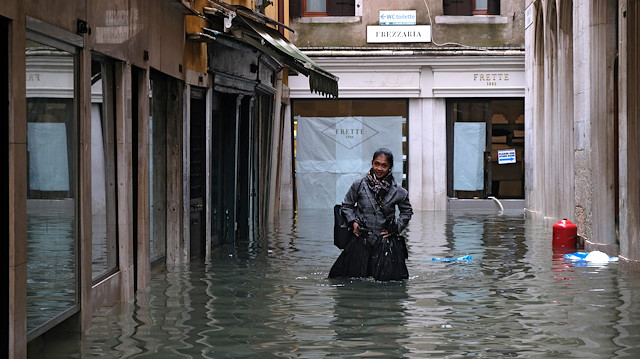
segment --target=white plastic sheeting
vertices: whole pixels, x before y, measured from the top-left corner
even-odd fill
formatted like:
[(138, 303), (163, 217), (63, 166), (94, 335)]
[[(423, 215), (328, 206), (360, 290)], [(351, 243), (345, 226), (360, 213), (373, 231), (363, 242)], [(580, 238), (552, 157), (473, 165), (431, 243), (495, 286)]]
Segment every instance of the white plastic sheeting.
[(390, 149), (394, 155), (393, 175), (400, 184), (402, 180), (402, 123), (406, 120), (399, 116), (371, 117), (304, 117), (296, 116), (297, 124), (296, 165), (297, 202), (300, 209), (330, 209), (337, 203), (341, 203), (347, 190), (354, 180), (361, 177), (370, 169), (373, 153), (379, 148), (384, 147)]
[(483, 122), (456, 122), (454, 125), (454, 158), (453, 189), (461, 191), (475, 191), (484, 189), (484, 160), (483, 158), (486, 145), (486, 124)]
[(30, 122), (28, 125), (28, 139), (29, 189), (33, 190), (48, 191), (70, 191), (69, 170), (66, 127), (65, 123), (40, 123)]

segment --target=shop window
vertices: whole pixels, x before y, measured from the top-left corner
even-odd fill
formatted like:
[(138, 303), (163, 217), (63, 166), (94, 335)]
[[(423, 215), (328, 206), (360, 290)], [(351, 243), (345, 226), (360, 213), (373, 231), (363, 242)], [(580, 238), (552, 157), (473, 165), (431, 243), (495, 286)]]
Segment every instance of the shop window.
[(448, 121), (447, 136), (448, 157), (447, 166), (448, 196), (455, 198), (485, 198), (492, 196), (499, 198), (520, 199), (524, 198), (524, 99), (449, 99), (447, 103), (447, 117)]
[(292, 17), (312, 17), (335, 16), (355, 16), (355, 12), (356, 0), (290, 0), (290, 12)]
[(500, 15), (500, 0), (443, 0), (444, 15), (470, 16), (475, 15)]
[(76, 74), (76, 60), (75, 47), (65, 46), (66, 50), (37, 41), (27, 40), (25, 48), (26, 66), (27, 147), (27, 231), (27, 328), (29, 340), (49, 329), (62, 319), (69, 317), (79, 309), (78, 296), (78, 210), (77, 204), (78, 182), (78, 148)]
[(408, 101), (403, 99), (385, 100), (379, 99), (371, 100), (367, 99), (355, 100), (294, 100), (292, 109), (293, 119), (293, 150), (295, 178), (294, 187), (294, 199), (297, 209), (328, 209), (341, 202), (350, 185), (370, 169), (372, 156), (376, 149), (383, 147), (391, 149), (394, 155), (393, 176), (403, 187), (407, 188), (407, 135)]
[(92, 100), (91, 119), (92, 137), (91, 141), (92, 147), (91, 155), (92, 185), (92, 270), (94, 283), (116, 271), (117, 265), (116, 205), (115, 136), (115, 74), (114, 63), (94, 56), (92, 63)]

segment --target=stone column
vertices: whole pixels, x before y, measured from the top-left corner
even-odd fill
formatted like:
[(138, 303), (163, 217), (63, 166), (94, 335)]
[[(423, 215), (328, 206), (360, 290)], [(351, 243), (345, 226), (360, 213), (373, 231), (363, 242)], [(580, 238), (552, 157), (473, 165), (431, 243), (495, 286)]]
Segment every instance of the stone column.
[(124, 63), (116, 63), (116, 142), (117, 160), (116, 164), (117, 170), (117, 179), (118, 243), (119, 266), (121, 274), (121, 301), (128, 302), (134, 300), (134, 266), (133, 255), (134, 251), (133, 242), (133, 231), (134, 227), (133, 218), (132, 137), (131, 80), (131, 65)]
[(149, 71), (140, 70), (135, 73), (137, 77), (137, 84), (136, 95), (138, 100), (137, 113), (138, 124), (136, 141), (137, 143), (138, 164), (137, 169), (137, 219), (136, 223), (137, 239), (137, 256), (136, 260), (137, 268), (137, 288), (148, 288), (150, 284), (150, 220), (149, 216), (150, 206), (150, 184), (149, 163), (151, 154), (149, 148), (149, 90), (150, 82)]
[(638, 143), (640, 139), (640, 130), (637, 122), (640, 117), (640, 72), (637, 65), (640, 60), (638, 49), (638, 41), (640, 41), (640, 1), (621, 0), (618, 14), (620, 34), (619, 49), (619, 90), (619, 153), (620, 195), (619, 206), (620, 218), (619, 229), (621, 266), (636, 272), (640, 271), (640, 185), (638, 177), (640, 170), (640, 164), (639, 160), (640, 148)]
[(525, 149), (526, 156), (525, 167), (525, 205), (527, 215), (535, 217), (542, 215), (544, 195), (544, 170), (542, 158), (543, 154), (544, 137), (543, 114), (545, 101), (544, 100), (544, 41), (543, 37), (545, 24), (540, 6), (530, 0), (525, 11), (531, 23), (526, 25), (525, 34), (525, 41), (527, 49), (525, 53)]
[(614, 161), (616, 153), (614, 147), (613, 88), (613, 65), (615, 53), (615, 24), (615, 2), (601, 1), (585, 1), (574, 2), (574, 59), (574, 73), (584, 75), (575, 77), (574, 117), (575, 139), (575, 172), (576, 217), (578, 233), (585, 241), (585, 249), (590, 250), (602, 250), (611, 255), (617, 254), (615, 227), (615, 190)]
[(28, 181), (27, 158), (27, 129), (25, 63), (25, 23), (24, 2), (17, 2), (15, 13), (11, 25), (12, 30), (3, 36), (8, 37), (8, 55), (2, 55), (7, 57), (9, 61), (8, 74), (11, 101), (8, 102), (9, 122), (8, 127), (8, 161), (9, 169), (7, 174), (8, 182), (8, 255), (8, 342), (8, 358), (27, 358), (27, 310), (26, 306), (27, 288), (27, 226), (26, 222), (27, 214), (27, 185)]
[(408, 157), (409, 161), (408, 182), (410, 200), (415, 210), (442, 210), (447, 208), (447, 192), (446, 171), (447, 167), (446, 126), (446, 99), (423, 98), (423, 99), (409, 99), (409, 129), (408, 133), (409, 151)]
[(185, 236), (188, 238), (185, 222), (185, 211), (183, 187), (183, 182), (186, 175), (183, 169), (185, 161), (184, 146), (184, 133), (186, 125), (185, 111), (189, 111), (187, 102), (187, 107), (183, 109), (184, 95), (184, 85), (179, 81), (173, 78), (167, 78), (166, 123), (167, 135), (166, 139), (167, 153), (166, 165), (167, 171), (167, 216), (166, 261), (167, 265), (175, 265), (183, 262), (189, 257), (185, 257), (185, 250), (189, 251), (188, 243), (184, 244)]

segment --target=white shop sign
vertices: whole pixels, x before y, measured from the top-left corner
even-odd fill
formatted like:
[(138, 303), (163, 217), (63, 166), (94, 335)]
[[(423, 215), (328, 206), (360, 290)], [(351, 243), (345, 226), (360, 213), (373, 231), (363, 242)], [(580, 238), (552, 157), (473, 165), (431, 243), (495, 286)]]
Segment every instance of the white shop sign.
[(408, 43), (431, 42), (431, 25), (424, 25), (406, 26), (402, 25), (390, 26), (371, 25), (367, 27), (367, 43)]
[(434, 84), (433, 87), (433, 95), (437, 97), (477, 97), (481, 94), (492, 96), (524, 97), (525, 80), (524, 71), (524, 67), (516, 68), (513, 66), (496, 66), (492, 68), (462, 68), (458, 69), (440, 68), (434, 68), (433, 73)]
[(516, 163), (516, 150), (514, 149), (506, 149), (504, 150), (498, 150), (498, 164), (505, 164)]
[(379, 25), (416, 25), (416, 10), (392, 11), (387, 11), (383, 10), (379, 12)]

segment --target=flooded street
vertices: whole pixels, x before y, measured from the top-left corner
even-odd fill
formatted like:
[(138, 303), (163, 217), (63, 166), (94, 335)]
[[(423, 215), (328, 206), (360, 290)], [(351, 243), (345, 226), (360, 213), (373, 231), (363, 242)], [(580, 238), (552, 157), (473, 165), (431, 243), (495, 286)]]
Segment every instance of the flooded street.
[[(417, 211), (409, 225), (408, 237), (410, 280), (403, 282), (378, 282), (371, 280), (327, 279), (328, 271), (340, 252), (332, 243), (332, 211), (305, 211), (292, 221), (290, 213), (283, 212), (279, 226), (258, 239), (238, 243), (233, 247), (216, 248), (210, 264), (193, 264), (188, 268), (174, 268), (153, 275), (152, 290), (137, 295), (136, 302), (105, 309), (83, 336), (68, 336), (48, 352), (50, 357), (99, 358), (270, 358), (380, 357), (384, 358), (539, 357), (604, 358), (640, 356), (640, 275), (623, 273), (616, 263), (589, 265), (554, 256), (551, 246), (551, 224), (525, 219), (521, 213)], [(461, 260), (439, 261), (433, 258), (453, 259), (469, 255)]]

